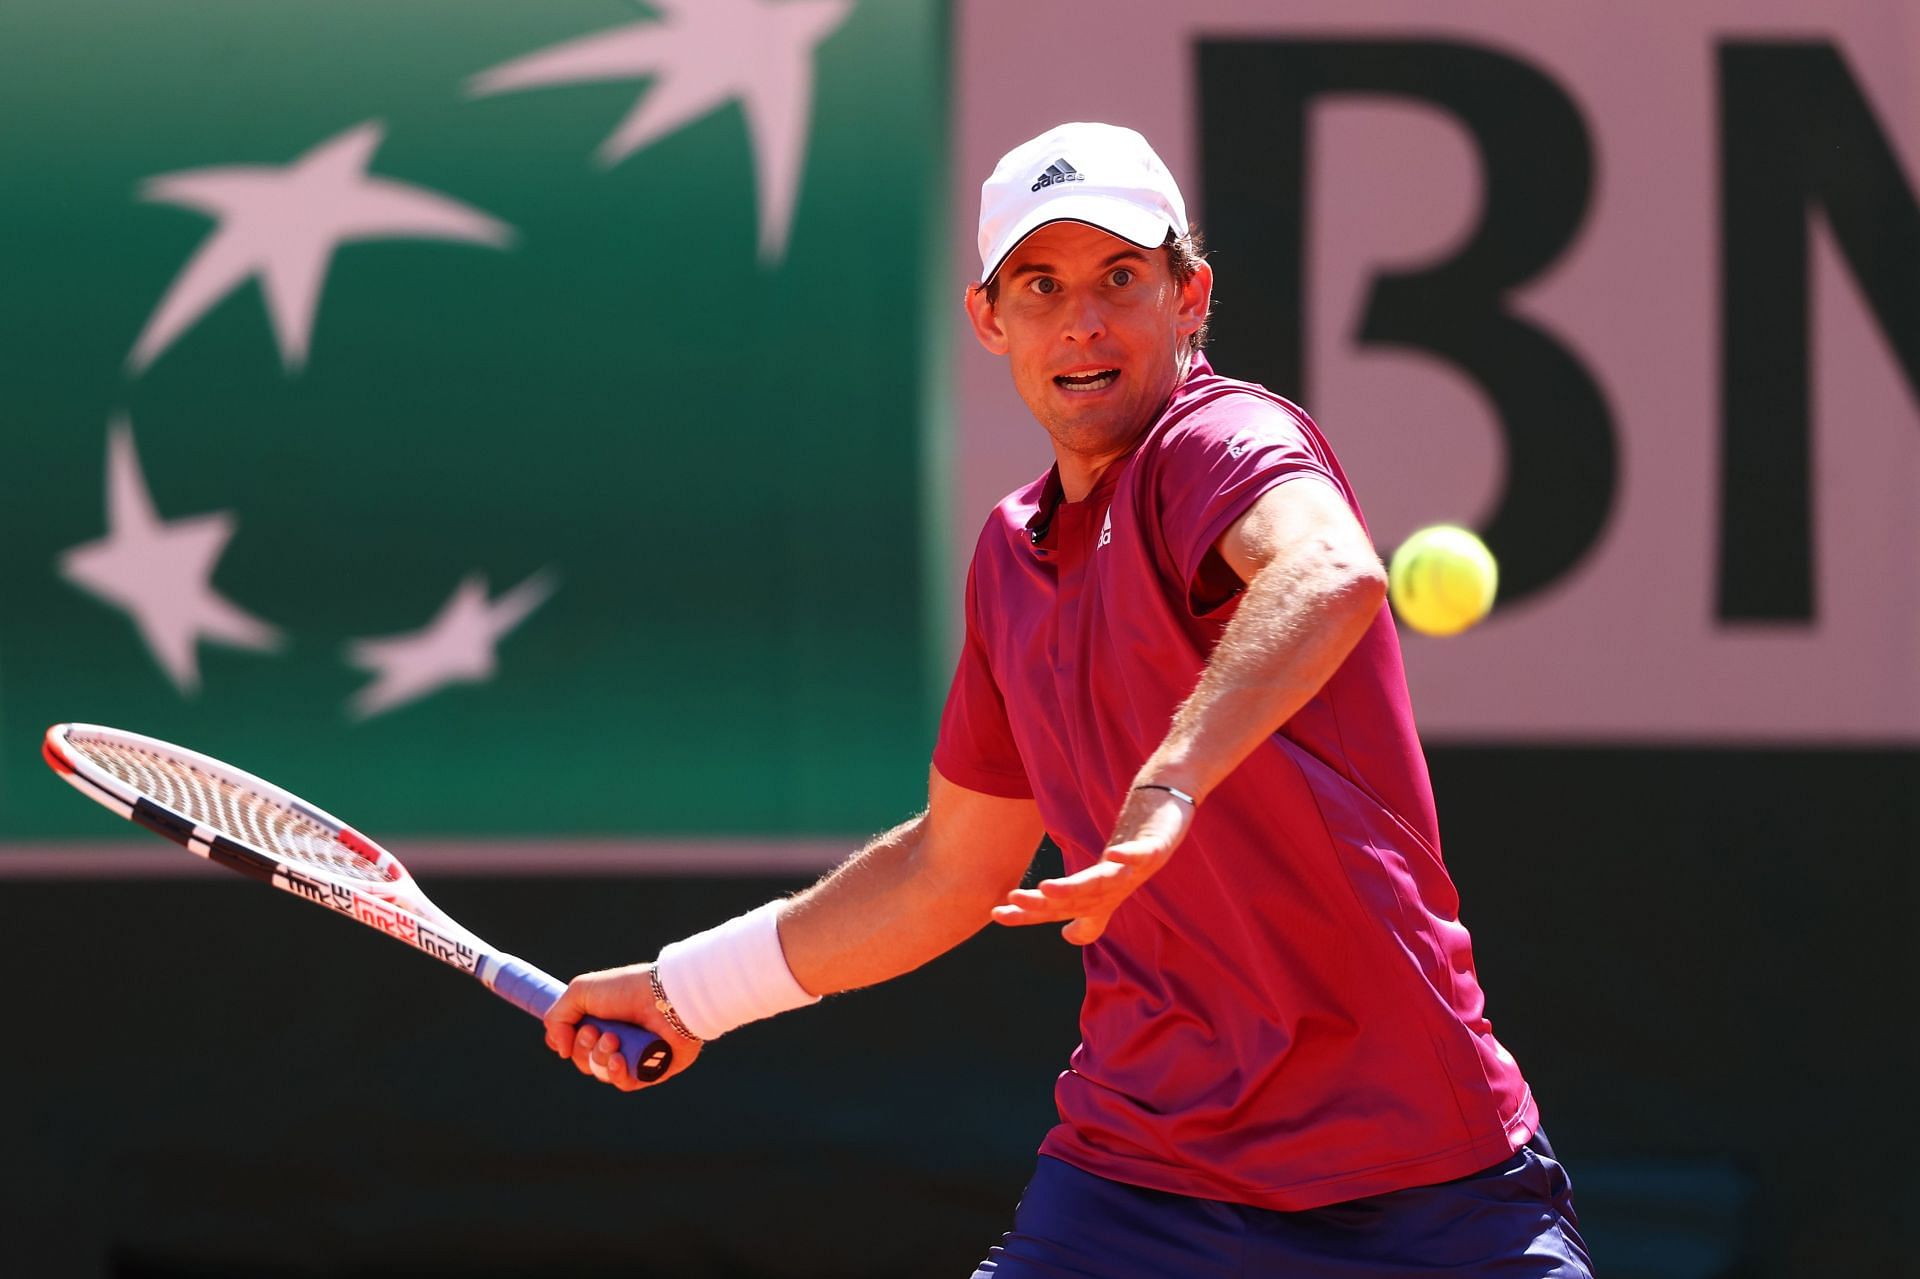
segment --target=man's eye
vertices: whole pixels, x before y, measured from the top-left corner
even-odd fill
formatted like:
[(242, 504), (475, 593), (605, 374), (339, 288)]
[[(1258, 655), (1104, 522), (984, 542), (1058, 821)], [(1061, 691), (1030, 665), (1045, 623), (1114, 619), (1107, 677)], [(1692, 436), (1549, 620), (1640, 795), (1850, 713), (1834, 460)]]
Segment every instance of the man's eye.
[(1131, 283), (1134, 278), (1134, 274), (1129, 268), (1117, 268), (1109, 275), (1110, 283), (1118, 287), (1123, 287)]
[(1057, 289), (1057, 282), (1049, 277), (1036, 277), (1033, 281), (1031, 286), (1033, 291), (1039, 294), (1046, 295), (1054, 293)]

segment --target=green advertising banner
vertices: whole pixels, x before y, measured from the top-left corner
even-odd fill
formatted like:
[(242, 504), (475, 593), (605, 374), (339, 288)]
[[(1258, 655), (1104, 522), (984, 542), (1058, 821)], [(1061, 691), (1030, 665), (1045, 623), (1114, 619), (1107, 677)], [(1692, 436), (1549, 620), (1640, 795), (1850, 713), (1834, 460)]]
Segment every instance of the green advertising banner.
[(920, 795), (937, 688), (928, 529), (941, 530), (928, 478), (938, 362), (929, 279), (942, 239), (945, 8), (931, 0), (492, 3), (115, 6), (32, 0), (0, 10), (0, 478), (0, 839), (129, 837), (48, 777), (36, 745), (49, 722), (96, 721), (178, 741), (271, 777), (381, 834), (612, 836), (841, 833), (885, 825)]

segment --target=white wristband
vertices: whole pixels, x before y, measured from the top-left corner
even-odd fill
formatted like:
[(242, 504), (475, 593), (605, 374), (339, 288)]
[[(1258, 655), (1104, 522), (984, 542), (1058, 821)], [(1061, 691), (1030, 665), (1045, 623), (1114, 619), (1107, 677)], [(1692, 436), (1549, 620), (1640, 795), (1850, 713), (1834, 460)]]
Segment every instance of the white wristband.
[(773, 901), (706, 931), (667, 945), (654, 964), (668, 999), (690, 1032), (703, 1040), (713, 1040), (741, 1025), (819, 1001), (796, 982), (785, 960), (778, 933), (778, 917), (784, 901)]

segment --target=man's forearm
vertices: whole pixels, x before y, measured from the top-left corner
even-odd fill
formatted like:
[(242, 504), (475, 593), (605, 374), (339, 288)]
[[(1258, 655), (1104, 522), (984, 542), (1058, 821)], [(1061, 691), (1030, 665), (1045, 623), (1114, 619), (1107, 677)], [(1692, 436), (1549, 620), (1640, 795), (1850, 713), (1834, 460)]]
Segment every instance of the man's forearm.
[(1004, 863), (997, 871), (988, 857), (974, 867), (928, 857), (929, 817), (924, 813), (877, 838), (810, 889), (785, 904), (780, 921), (780, 936), (787, 963), (795, 979), (811, 994), (822, 995), (873, 985), (917, 968), (972, 936), (989, 922), (990, 912), (1010, 888)]
[(1176, 785), (1204, 798), (1258, 745), (1303, 707), (1336, 671), (1371, 625), (1385, 596), (1385, 576), (1376, 558), (1320, 545), (1307, 554), (1272, 561), (1254, 574), (1192, 693), (1178, 709), (1167, 736), (1139, 772), (1138, 779)]

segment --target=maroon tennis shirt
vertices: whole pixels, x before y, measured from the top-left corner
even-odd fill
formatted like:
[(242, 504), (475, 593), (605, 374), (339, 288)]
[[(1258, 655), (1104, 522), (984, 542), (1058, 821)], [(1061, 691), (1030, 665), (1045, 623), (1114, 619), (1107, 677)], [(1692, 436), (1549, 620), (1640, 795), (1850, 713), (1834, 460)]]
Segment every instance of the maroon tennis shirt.
[[(1537, 1127), (1537, 1110), (1515, 1061), (1492, 1036), (1455, 890), (1442, 861), (1435, 811), (1390, 611), (1384, 606), (1356, 648), (1315, 697), (1212, 792), (1171, 861), (1116, 912), (1101, 940), (1086, 948), (1082, 1040), (1055, 1089), (1060, 1118), (1041, 1152), (1126, 1184), (1292, 1211), (1466, 1175), (1508, 1157)], [(1225, 529), (1270, 487), (1290, 481), (1332, 483), (1359, 516), (1359, 506), (1327, 443), (1305, 412), (1260, 387), (1220, 377), (1201, 359), (1133, 453), (1112, 465), (1083, 501), (1064, 503), (1056, 470), (1001, 501), (982, 531), (968, 577), (965, 642), (933, 761), (948, 781), (995, 796), (1034, 797), (1071, 873), (1097, 860), (1135, 771), (1159, 744), (1235, 609), (1238, 581), (1212, 548)]]

